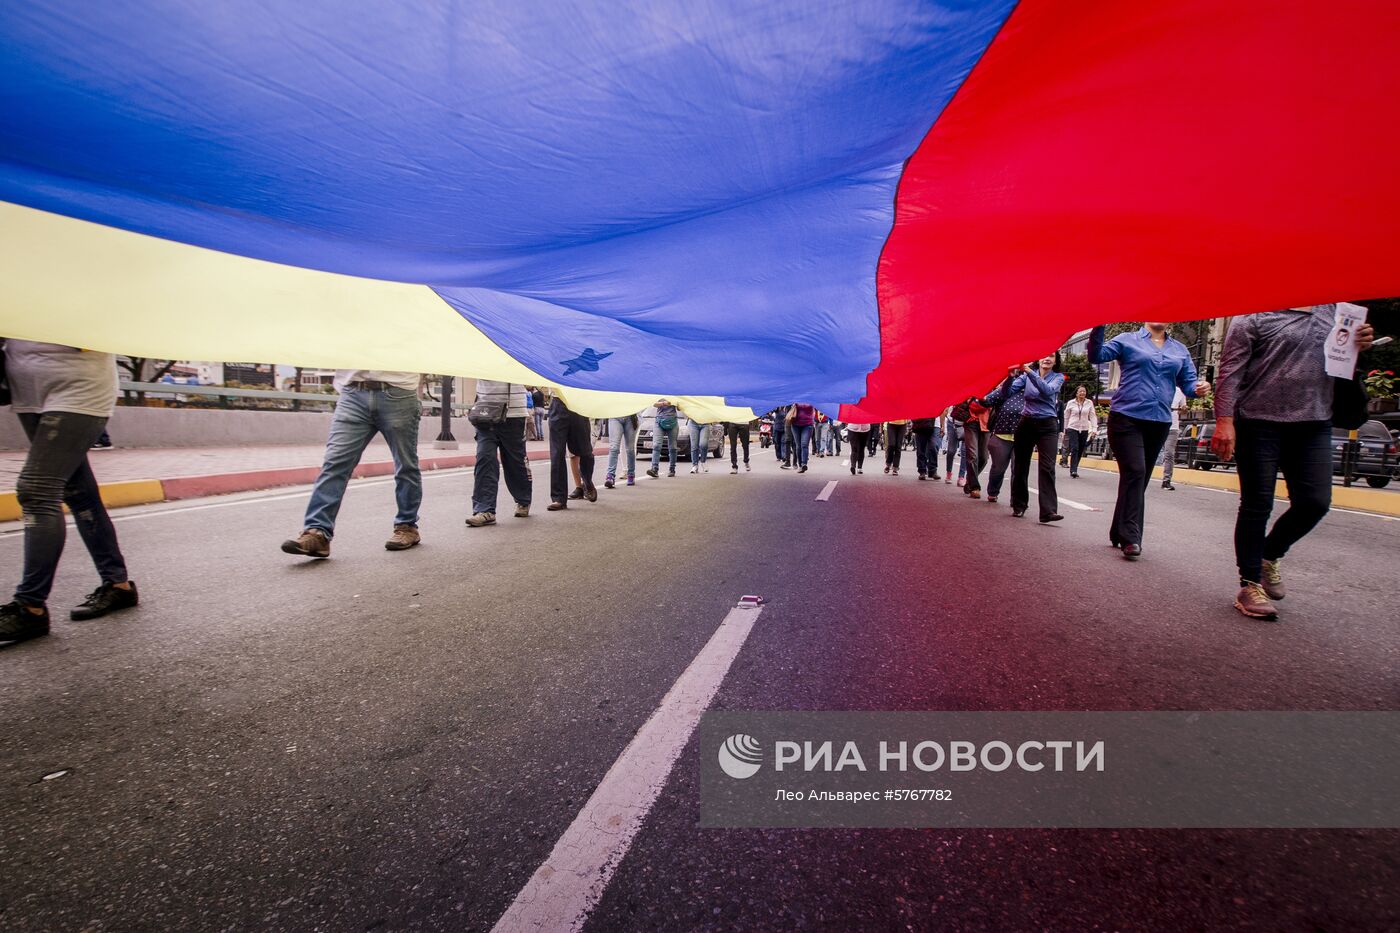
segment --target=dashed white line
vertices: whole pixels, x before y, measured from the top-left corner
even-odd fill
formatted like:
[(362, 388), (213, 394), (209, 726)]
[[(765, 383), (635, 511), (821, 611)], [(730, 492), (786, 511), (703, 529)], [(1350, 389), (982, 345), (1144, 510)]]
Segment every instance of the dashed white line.
[(494, 927), (496, 932), (581, 930), (589, 912), (595, 907), (669, 777), (676, 762), (761, 612), (760, 606), (741, 604), (729, 612), (713, 636), (662, 700), (660, 705), (628, 744), (554, 848)]
[[(1061, 503), (1082, 511), (1101, 511), (1101, 509), (1061, 496), (1057, 496), (1057, 501)], [(1038, 495), (1039, 491), (1037, 487), (1028, 487), (1030, 493)]]
[(834, 480), (828, 482), (820, 493), (816, 497), (816, 501), (827, 501), (830, 497), (839, 482)]

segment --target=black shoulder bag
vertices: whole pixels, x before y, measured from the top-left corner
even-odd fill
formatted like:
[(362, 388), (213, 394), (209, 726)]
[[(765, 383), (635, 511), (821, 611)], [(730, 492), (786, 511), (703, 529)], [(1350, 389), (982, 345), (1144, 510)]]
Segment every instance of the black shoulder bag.
[(1332, 424), (1336, 427), (1349, 431), (1358, 429), (1369, 419), (1368, 400), (1364, 384), (1357, 373), (1349, 380), (1334, 377), (1334, 396), (1332, 408)]

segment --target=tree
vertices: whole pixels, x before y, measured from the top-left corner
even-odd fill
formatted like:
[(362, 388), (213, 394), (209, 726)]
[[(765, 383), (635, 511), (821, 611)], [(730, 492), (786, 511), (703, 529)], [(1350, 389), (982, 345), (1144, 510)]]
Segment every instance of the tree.
[(1061, 390), (1061, 404), (1074, 397), (1078, 385), (1085, 385), (1091, 399), (1096, 397), (1102, 389), (1102, 384), (1095, 366), (1089, 362), (1085, 354), (1067, 353), (1062, 355), (1062, 371), (1065, 376), (1065, 382)]
[[(117, 365), (126, 371), (128, 382), (158, 382), (173, 366), (176, 361), (139, 357), (117, 356)], [(144, 401), (145, 392), (126, 390), (125, 395), (128, 402), (134, 396), (139, 403)]]

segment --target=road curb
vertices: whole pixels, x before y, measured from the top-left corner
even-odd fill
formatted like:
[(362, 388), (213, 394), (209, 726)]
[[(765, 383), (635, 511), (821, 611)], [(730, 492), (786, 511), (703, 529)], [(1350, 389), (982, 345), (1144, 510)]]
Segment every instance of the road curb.
[[(1335, 507), (1396, 517), (1400, 517), (1400, 493), (1365, 488), (1346, 487), (1333, 485), (1331, 504)], [(1206, 471), (1191, 469), (1179, 464), (1174, 471), (1172, 483), (1238, 492), (1238, 475), (1231, 471)], [(1115, 473), (1119, 472), (1117, 462), (1083, 459), (1080, 468)], [(1286, 484), (1280, 479), (1276, 484), (1275, 497), (1281, 499), (1288, 499)], [(1162, 467), (1156, 467), (1152, 474), (1153, 479), (1160, 480), (1162, 476)]]
[[(104, 505), (112, 508), (254, 491), (285, 486), (308, 485), (315, 482), (321, 467), (310, 466), (152, 479), (121, 481), (100, 484), (99, 489)], [(420, 467), (424, 472), (473, 466), (477, 460), (475, 454), (459, 454), (449, 456), (420, 458)], [(0, 521), (19, 521), (23, 516), (14, 490), (0, 491)], [(376, 461), (358, 464), (351, 477), (357, 478), (393, 475), (393, 461)], [(548, 451), (527, 451), (527, 460), (548, 460)], [(595, 454), (607, 455), (607, 447), (595, 448)]]

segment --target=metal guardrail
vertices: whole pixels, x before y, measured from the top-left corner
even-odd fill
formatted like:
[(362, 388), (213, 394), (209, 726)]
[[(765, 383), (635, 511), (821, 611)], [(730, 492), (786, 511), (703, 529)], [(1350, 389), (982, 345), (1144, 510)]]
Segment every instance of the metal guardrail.
[[(300, 410), (301, 405), (310, 404), (334, 405), (339, 396), (335, 393), (294, 392), (231, 387), (137, 382), (123, 380), (118, 384), (121, 390), (145, 395), (186, 396), (217, 399), (221, 408), (230, 408), (229, 399), (242, 399), (267, 402), (292, 402), (291, 410)], [(453, 403), (452, 410), (463, 415), (471, 408), (470, 404)], [(440, 402), (425, 400), (424, 410), (441, 411)], [(284, 410), (278, 408), (258, 410)]]

